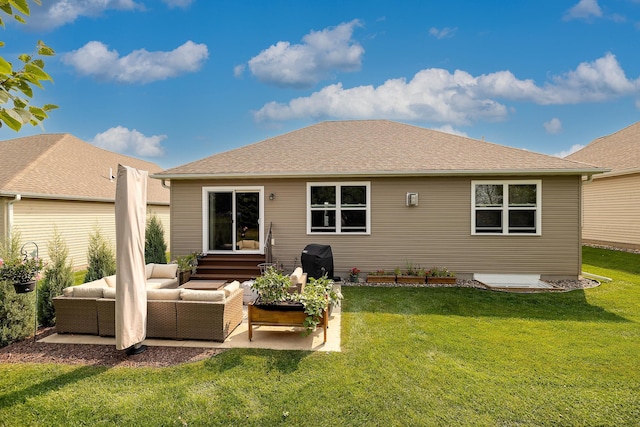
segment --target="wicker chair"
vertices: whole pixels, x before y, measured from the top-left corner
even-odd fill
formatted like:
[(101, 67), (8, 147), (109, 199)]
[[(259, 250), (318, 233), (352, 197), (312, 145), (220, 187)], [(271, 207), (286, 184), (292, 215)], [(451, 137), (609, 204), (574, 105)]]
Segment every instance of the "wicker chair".
[(192, 301), (176, 301), (177, 327), (177, 339), (194, 339), (203, 340), (224, 341), (231, 332), (242, 322), (243, 314), (243, 289), (237, 289), (227, 297), (224, 303), (218, 302)]

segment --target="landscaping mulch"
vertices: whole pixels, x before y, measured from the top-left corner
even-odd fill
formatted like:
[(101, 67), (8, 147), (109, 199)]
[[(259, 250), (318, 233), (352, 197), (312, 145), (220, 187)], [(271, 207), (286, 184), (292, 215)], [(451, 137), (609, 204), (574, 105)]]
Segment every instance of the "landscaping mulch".
[[(464, 280), (458, 279), (455, 284), (443, 284), (413, 283), (409, 284), (387, 283), (374, 283), (362, 282), (358, 283), (342, 282), (342, 286), (359, 286), (382, 287), (428, 287), (432, 288), (449, 287), (457, 287), (474, 288), (486, 290), (486, 286), (479, 282), (474, 280)], [(545, 281), (555, 287), (555, 289), (532, 289), (528, 292), (559, 292), (592, 288), (599, 285), (598, 281), (586, 278), (582, 278), (578, 280), (567, 280)]]
[(36, 341), (56, 332), (54, 327), (40, 329), (35, 340), (31, 337), (19, 342), (0, 348), (0, 363), (51, 363), (73, 365), (88, 365), (108, 367), (164, 367), (193, 362), (209, 358), (227, 350), (221, 349), (215, 349), (180, 347), (156, 347), (149, 346), (145, 352), (137, 355), (129, 356), (123, 351), (116, 350), (114, 345), (57, 344), (41, 343)]

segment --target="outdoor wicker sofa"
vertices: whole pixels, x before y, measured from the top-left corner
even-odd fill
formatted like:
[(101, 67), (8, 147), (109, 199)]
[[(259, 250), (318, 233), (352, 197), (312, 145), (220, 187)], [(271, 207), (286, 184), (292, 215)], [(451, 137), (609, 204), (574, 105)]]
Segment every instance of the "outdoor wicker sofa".
[[(222, 341), (243, 321), (243, 290), (237, 281), (227, 285), (220, 290), (154, 289), (147, 289), (147, 338), (192, 339)], [(101, 290), (90, 296), (60, 296), (53, 299), (56, 315), (56, 332), (61, 333), (70, 333), (115, 336), (115, 288), (96, 288)]]
[[(222, 342), (242, 321), (243, 315), (242, 302), (243, 290), (236, 286), (224, 299), (217, 301), (210, 301), (206, 298), (215, 298), (215, 293), (225, 291), (190, 291), (200, 298), (196, 300), (184, 300), (182, 294), (189, 298), (189, 292), (181, 289), (171, 290), (148, 290), (147, 311), (147, 338), (154, 338), (209, 340)], [(115, 336), (115, 299), (108, 298), (96, 299), (98, 326), (98, 335), (105, 336)]]

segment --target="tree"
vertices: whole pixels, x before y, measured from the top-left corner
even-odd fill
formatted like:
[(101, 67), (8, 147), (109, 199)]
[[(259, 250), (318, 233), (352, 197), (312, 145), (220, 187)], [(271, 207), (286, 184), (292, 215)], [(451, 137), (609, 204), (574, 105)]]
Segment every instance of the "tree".
[(90, 235), (88, 251), (88, 267), (84, 282), (87, 283), (116, 273), (116, 261), (114, 252), (110, 244), (105, 239), (97, 226), (93, 233)]
[(62, 294), (64, 288), (74, 285), (74, 277), (72, 265), (68, 261), (68, 248), (57, 228), (54, 228), (54, 234), (52, 238), (48, 243), (48, 252), (50, 260), (44, 273), (44, 278), (40, 284), (38, 306), (38, 316), (39, 324), (46, 326), (51, 326), (55, 324), (55, 310), (53, 304), (53, 298)]
[(155, 263), (166, 264), (166, 253), (167, 249), (164, 237), (164, 230), (162, 224), (154, 213), (147, 221), (145, 233), (145, 263)]
[[(41, 57), (55, 55), (54, 50), (47, 46), (43, 41), (38, 40), (35, 50), (35, 54), (22, 54), (17, 57), (23, 63), (21, 68), (15, 69), (12, 63), (0, 56), (0, 127), (3, 123), (18, 132), (24, 124), (38, 125), (48, 117), (48, 112), (58, 107), (52, 104), (46, 104), (41, 107), (28, 104), (33, 95), (33, 86), (43, 88), (41, 81), (54, 81), (44, 70), (45, 64)], [(20, 14), (27, 16), (31, 15), (28, 0), (0, 0), (0, 25), (4, 28), (3, 14), (13, 18), (18, 22), (25, 23), (25, 19)], [(30, 0), (39, 6), (41, 5), (41, 0)], [(0, 47), (4, 47), (4, 42), (0, 41)]]

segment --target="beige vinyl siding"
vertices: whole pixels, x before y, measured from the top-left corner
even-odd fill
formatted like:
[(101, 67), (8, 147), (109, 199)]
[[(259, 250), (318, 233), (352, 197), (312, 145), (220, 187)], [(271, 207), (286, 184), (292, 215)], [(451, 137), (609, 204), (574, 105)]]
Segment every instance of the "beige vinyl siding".
[(5, 230), (7, 218), (7, 204), (9, 199), (0, 197), (0, 245), (2, 245), (6, 236), (6, 230)]
[(624, 247), (640, 247), (640, 174), (631, 174), (622, 176), (597, 178), (583, 186), (583, 239), (588, 242), (616, 245)]
[[(446, 266), (464, 276), (474, 273), (535, 273), (550, 277), (577, 277), (580, 271), (579, 189), (580, 177), (547, 177), (542, 179), (542, 236), (471, 236), (471, 181), (478, 177), (379, 178), (358, 180), (353, 178), (345, 180), (350, 182), (367, 181), (371, 182), (371, 235), (338, 235), (320, 234), (306, 235), (306, 180), (242, 180), (172, 181), (172, 250), (178, 255), (202, 249), (202, 186), (262, 185), (265, 189), (265, 233), (273, 222), (274, 259), (288, 271), (300, 263), (300, 254), (307, 244), (314, 243), (331, 245), (335, 264), (335, 274), (345, 277), (350, 267), (358, 267), (364, 272), (405, 266), (407, 262), (426, 268), (434, 266)], [(406, 207), (405, 201), (407, 191), (419, 193), (419, 207)], [(273, 201), (267, 200), (270, 193), (277, 195)], [(522, 177), (518, 179), (539, 179), (539, 177)], [(333, 180), (323, 179), (314, 181), (329, 182)], [(504, 180), (502, 176), (493, 179)]]
[[(69, 251), (69, 258), (76, 269), (86, 268), (87, 262), (87, 249), (90, 236), (98, 225), (102, 235), (110, 242), (114, 250), (116, 241), (115, 228), (115, 208), (113, 203), (70, 201), (64, 200), (24, 199), (14, 204), (14, 229), (20, 232), (22, 242), (35, 241), (39, 248), (39, 254), (43, 259), (48, 260), (48, 243), (53, 236), (54, 228), (58, 230), (66, 244)], [(147, 212), (155, 212), (163, 224), (165, 232), (165, 240), (169, 243), (170, 228), (169, 206), (150, 205)]]

